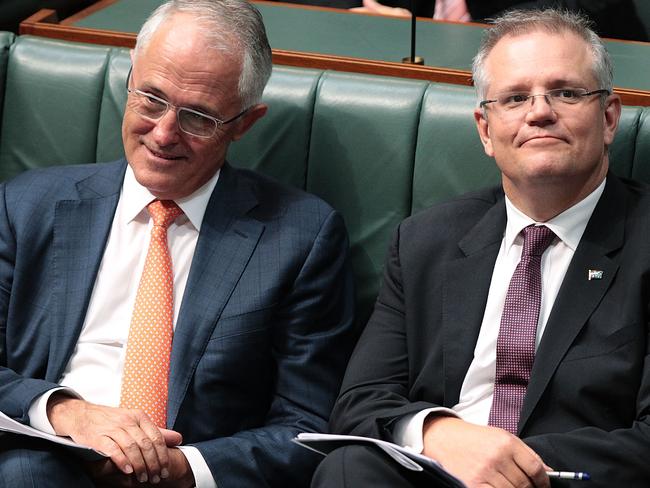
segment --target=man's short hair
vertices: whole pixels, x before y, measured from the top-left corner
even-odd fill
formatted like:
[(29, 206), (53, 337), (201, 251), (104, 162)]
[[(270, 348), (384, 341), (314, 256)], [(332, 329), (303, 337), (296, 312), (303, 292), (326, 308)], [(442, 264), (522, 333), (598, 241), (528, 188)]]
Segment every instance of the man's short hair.
[(541, 10), (513, 10), (491, 20), (491, 27), (485, 30), (479, 50), (473, 61), (472, 72), (475, 87), (480, 101), (486, 98), (489, 81), (485, 67), (486, 59), (498, 41), (507, 36), (517, 36), (536, 31), (544, 31), (552, 34), (573, 33), (584, 40), (589, 46), (593, 55), (593, 73), (598, 84), (597, 89), (606, 89), (612, 92), (613, 82), (613, 70), (611, 60), (603, 42), (593, 30), (591, 20), (579, 13), (565, 10), (553, 9)]
[(137, 37), (135, 52), (135, 58), (146, 47), (161, 24), (178, 12), (192, 14), (196, 20), (196, 28), (201, 30), (211, 48), (233, 53), (241, 52), (242, 65), (238, 88), (242, 109), (247, 108), (259, 102), (266, 84), (270, 76), (272, 67), (271, 52), (261, 14), (252, 4), (245, 0), (170, 0), (156, 9), (143, 24)]

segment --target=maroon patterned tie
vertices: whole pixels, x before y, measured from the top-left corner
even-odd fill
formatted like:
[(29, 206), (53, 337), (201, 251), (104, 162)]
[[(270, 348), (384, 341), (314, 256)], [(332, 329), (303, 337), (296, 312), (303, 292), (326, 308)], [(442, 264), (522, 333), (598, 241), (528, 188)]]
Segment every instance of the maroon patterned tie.
[(541, 298), (541, 256), (556, 236), (551, 230), (544, 226), (535, 226), (531, 225), (523, 229), (524, 241), (521, 259), (512, 276), (506, 296), (497, 342), (495, 387), (493, 401), (489, 416), (488, 425), (500, 427), (515, 434), (534, 359), (536, 336)]

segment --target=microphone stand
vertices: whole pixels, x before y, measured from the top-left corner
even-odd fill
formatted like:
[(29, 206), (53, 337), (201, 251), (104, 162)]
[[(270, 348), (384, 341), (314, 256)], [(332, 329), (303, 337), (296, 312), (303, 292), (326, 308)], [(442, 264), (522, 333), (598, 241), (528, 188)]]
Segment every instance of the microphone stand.
[(424, 59), (420, 56), (415, 56), (416, 48), (416, 0), (410, 0), (411, 22), (410, 56), (402, 59), (403, 64), (404, 63), (422, 65), (424, 65)]

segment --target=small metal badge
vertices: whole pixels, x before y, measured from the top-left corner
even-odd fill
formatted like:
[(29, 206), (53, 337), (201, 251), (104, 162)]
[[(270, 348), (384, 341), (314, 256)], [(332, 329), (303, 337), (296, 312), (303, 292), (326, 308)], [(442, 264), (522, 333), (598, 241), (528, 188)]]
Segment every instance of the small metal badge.
[(589, 281), (594, 280), (601, 280), (603, 277), (603, 271), (601, 270), (595, 270), (589, 269), (588, 272), (588, 279)]

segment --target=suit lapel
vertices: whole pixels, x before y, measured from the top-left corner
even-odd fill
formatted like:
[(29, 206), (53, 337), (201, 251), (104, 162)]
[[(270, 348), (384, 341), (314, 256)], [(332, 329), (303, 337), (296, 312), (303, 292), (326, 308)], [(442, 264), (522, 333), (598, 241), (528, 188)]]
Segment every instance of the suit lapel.
[(446, 265), (443, 289), (443, 315), (445, 392), (444, 404), (450, 406), (457, 403), (464, 378), (471, 362), (483, 317), (494, 265), (503, 236), (506, 220), (504, 200), (502, 194), (496, 203), (459, 243), (459, 247), (464, 256)]
[(235, 170), (224, 164), (221, 171), (218, 183), (210, 200), (203, 220), (174, 335), (171, 358), (168, 406), (168, 425), (172, 427), (196, 367), (206, 348), (221, 313), (256, 247), (264, 228), (262, 223), (245, 215), (259, 203), (252, 188), (238, 176)]
[[(603, 194), (594, 211), (568, 269), (550, 315), (536, 356), (519, 423), (520, 432), (527, 421), (563, 357), (610, 286), (618, 270), (618, 258), (609, 256), (624, 244), (625, 219), (620, 217), (626, 215), (625, 190), (620, 181), (610, 174)], [(589, 269), (603, 271), (602, 279), (588, 280)]]
[(55, 305), (53, 311), (56, 315), (50, 348), (51, 359), (48, 364), (47, 378), (52, 381), (58, 381), (74, 349), (82, 327), (87, 308), (110, 229), (118, 199), (126, 165), (123, 162), (99, 167), (97, 172), (77, 184), (79, 199), (58, 201), (55, 207), (53, 237), (55, 279), (53, 290)]

